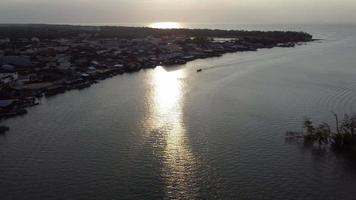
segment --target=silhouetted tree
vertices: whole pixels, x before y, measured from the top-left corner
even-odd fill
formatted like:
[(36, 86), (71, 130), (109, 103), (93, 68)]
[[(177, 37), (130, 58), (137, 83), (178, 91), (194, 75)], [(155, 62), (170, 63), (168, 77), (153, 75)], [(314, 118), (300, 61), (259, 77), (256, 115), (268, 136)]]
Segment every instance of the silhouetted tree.
[[(336, 113), (333, 113), (335, 120), (335, 132), (332, 131), (329, 124), (324, 122), (319, 125), (315, 128), (311, 119), (309, 118), (305, 118), (303, 123), (303, 127), (305, 131), (303, 131), (303, 137), (305, 142), (309, 143), (313, 143), (317, 142), (320, 145), (328, 144), (330, 143), (333, 148), (337, 150), (351, 150), (356, 152), (356, 114), (350, 116), (346, 114), (340, 124), (338, 116)], [(292, 132), (287, 132), (287, 135), (290, 136)]]

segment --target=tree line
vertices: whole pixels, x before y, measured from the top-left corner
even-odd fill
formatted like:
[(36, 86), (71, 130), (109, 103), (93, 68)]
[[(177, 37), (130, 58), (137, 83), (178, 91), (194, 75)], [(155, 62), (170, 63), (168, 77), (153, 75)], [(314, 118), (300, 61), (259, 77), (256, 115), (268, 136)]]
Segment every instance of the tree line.
[(236, 38), (240, 38), (254, 42), (267, 43), (305, 42), (312, 40), (312, 35), (304, 32), (282, 31), (256, 31), (234, 30), (206, 29), (157, 29), (146, 27), (134, 27), (112, 26), (89, 26), (67, 25), (61, 25), (27, 24), (14, 24), (16, 25), (7, 24), (5, 25), (0, 25), (0, 38), (8, 38), (12, 39), (37, 37), (41, 39), (71, 38), (76, 37), (82, 34), (89, 34), (99, 38), (110, 38), (114, 37), (121, 38), (143, 38), (149, 36), (159, 37), (169, 35), (182, 35), (190, 37), (213, 37)]

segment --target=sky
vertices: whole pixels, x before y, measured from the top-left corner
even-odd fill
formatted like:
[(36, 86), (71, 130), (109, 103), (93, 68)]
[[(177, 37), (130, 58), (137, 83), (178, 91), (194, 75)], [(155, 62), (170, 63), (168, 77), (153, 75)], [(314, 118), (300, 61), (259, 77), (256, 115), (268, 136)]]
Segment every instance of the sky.
[(0, 0), (0, 23), (99, 23), (144, 23), (164, 21), (172, 21), (194, 23), (223, 23), (246, 24), (269, 24), (290, 23), (294, 24), (345, 23), (356, 23), (356, 0)]

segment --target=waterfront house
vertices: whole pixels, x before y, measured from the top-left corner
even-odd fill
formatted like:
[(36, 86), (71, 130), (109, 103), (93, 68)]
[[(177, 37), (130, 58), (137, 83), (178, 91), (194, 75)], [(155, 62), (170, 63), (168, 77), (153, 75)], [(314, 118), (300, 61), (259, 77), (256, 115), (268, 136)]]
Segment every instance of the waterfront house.
[(0, 80), (1, 84), (12, 86), (17, 80), (18, 79), (18, 75), (15, 71), (15, 73), (0, 73)]
[(2, 113), (12, 109), (15, 105), (16, 101), (11, 99), (8, 99), (4, 100), (0, 100), (0, 113)]
[(16, 66), (27, 67), (31, 65), (31, 60), (29, 56), (3, 56), (1, 57), (0, 58), (0, 64), (8, 64)]
[(16, 69), (15, 68), (13, 65), (5, 64), (0, 67), (0, 71), (12, 72)]

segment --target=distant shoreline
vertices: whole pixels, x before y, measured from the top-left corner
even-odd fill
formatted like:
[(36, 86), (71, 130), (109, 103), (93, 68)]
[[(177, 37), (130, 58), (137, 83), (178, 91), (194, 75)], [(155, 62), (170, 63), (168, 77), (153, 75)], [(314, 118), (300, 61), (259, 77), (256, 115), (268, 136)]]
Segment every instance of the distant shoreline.
[[(103, 37), (145, 37), (149, 35), (158, 36), (172, 34), (177, 34), (181, 35), (184, 34), (188, 36), (221, 37), (249, 37), (247, 36), (269, 37), (278, 40), (278, 36), (281, 36), (286, 39), (294, 39), (295, 43), (300, 40), (308, 40), (313, 39), (311, 35), (305, 32), (289, 31), (260, 31), (256, 30), (252, 31), (240, 30), (232, 30), (201, 28), (191, 28), (161, 29), (142, 26), (143, 27), (121, 26), (102, 26), (80, 25), (52, 24), (0, 24), (0, 37), (58, 37), (54, 32), (67, 33), (63, 36), (76, 36), (81, 33), (99, 33)], [(274, 32), (275, 36), (268, 35), (266, 34)]]

